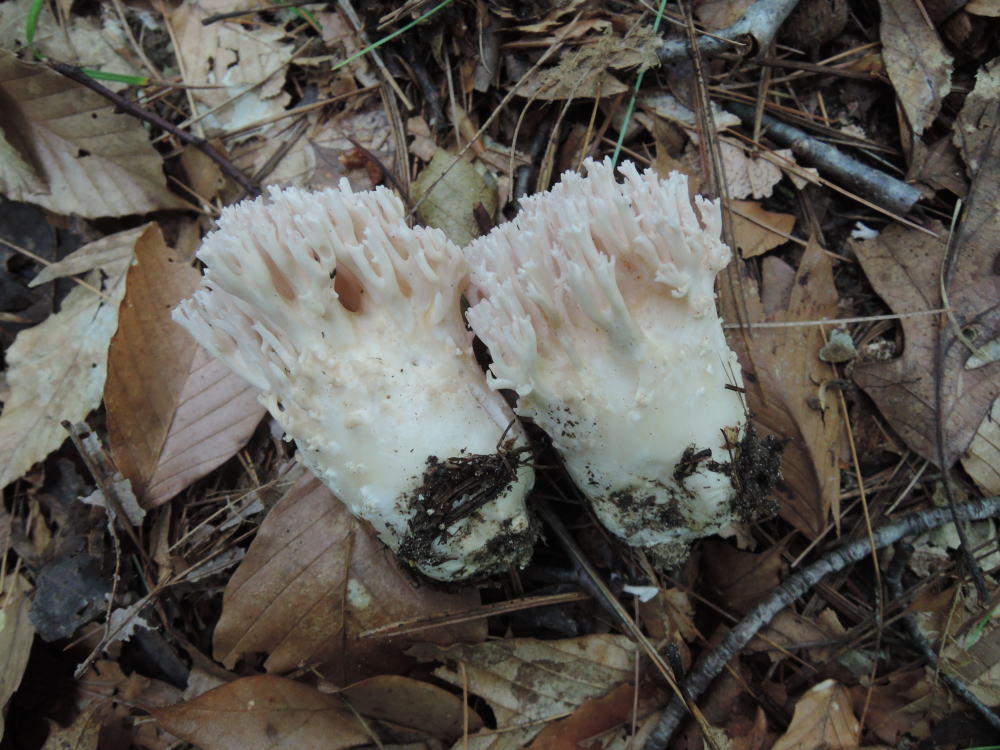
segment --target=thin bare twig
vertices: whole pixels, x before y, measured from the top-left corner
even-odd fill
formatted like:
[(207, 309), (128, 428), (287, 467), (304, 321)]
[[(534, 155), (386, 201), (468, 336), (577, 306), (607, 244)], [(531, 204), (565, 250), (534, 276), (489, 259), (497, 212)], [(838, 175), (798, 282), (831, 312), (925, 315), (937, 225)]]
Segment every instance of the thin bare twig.
[[(744, 617), (726, 636), (718, 646), (702, 654), (684, 682), (685, 694), (692, 703), (701, 695), (735, 655), (784, 608), (790, 605), (828, 575), (839, 571), (871, 554), (871, 541), (866, 537), (839, 547), (807, 567), (792, 575)], [(895, 543), (905, 537), (925, 532), (953, 521), (952, 511), (947, 508), (937, 508), (910, 515), (874, 530), (875, 546), (880, 549)], [(648, 740), (644, 750), (659, 750), (664, 749), (686, 714), (682, 701), (675, 699), (668, 706)], [(1000, 515), (1000, 496), (967, 502), (955, 508), (955, 515), (962, 521), (979, 520)]]

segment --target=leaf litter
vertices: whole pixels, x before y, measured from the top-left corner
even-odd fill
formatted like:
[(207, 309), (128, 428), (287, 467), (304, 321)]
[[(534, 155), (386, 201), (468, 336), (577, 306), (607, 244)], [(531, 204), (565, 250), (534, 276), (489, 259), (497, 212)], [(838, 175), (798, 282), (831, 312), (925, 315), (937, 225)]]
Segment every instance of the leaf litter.
[[(148, 8), (128, 0), (99, 8), (42, 4), (33, 40), (26, 25), (32, 3), (16, 0), (0, 5), (0, 186), (4, 199), (39, 205), (54, 234), (85, 236), (85, 247), (31, 272), (28, 227), (5, 226), (4, 290), (32, 278), (52, 299), (48, 320), (5, 340), (0, 427), (2, 644), (7, 737), (47, 737), (46, 746), (166, 748), (181, 738), (203, 748), (399, 745), (430, 747), (637, 747), (656, 734), (669, 693), (601, 596), (612, 596), (682, 673), (796, 569), (900, 513), (943, 504), (944, 484), (961, 499), (997, 493), (997, 194), (997, 13), (981, 0), (948, 9), (895, 2), (818, 4), (805, 0), (761, 57), (715, 56), (713, 37), (701, 37), (705, 66), (659, 62), (662, 41), (684, 36), (639, 2), (614, 9), (578, 1), (545, 8), (455, 4), (408, 28), (425, 7), (296, 8), (204, 0)], [(205, 136), (257, 185), (392, 187), (425, 222), (463, 244), (511, 215), (515, 201), (619, 142), (630, 159), (686, 171), (701, 188), (725, 183), (736, 260), (718, 290), (755, 426), (784, 444), (777, 516), (700, 543), (685, 566), (665, 571), (608, 538), (573, 502), (573, 489), (559, 469), (539, 462), (542, 492), (568, 498), (557, 514), (610, 587), (602, 595), (553, 541), (540, 545), (532, 565), (498, 580), (444, 591), (414, 577), (317, 481), (294, 466), (295, 457), (248, 387), (229, 375), (170, 323), (168, 311), (199, 278), (185, 259), (218, 210), (244, 192), (202, 149), (131, 117), (136, 109), (153, 110), (175, 128)], [(887, 601), (874, 568), (857, 565), (783, 608), (701, 700), (702, 718), (672, 740), (671, 747), (854, 748), (906, 742), (965, 748), (992, 736), (931, 667), (914, 668), (914, 645), (894, 615), (913, 610), (941, 663), (987, 705), (998, 702), (996, 607), (980, 603), (955, 561), (961, 540), (953, 523), (918, 537), (904, 577), (913, 601)], [(786, 151), (726, 107), (732, 99), (752, 103), (873, 168), (923, 184), (923, 199), (907, 216), (886, 216), (876, 187), (841, 182), (822, 160), (806, 172), (797, 142)], [(144, 89), (109, 80), (125, 107), (31, 59), (30, 44), (49, 59), (150, 79)], [(772, 2), (696, 2), (696, 17), (723, 36), (743, 17), (755, 39)], [(42, 711), (24, 709), (51, 669), (26, 656), (34, 643), (83, 675)], [(961, 527), (993, 593), (998, 553), (994, 520)], [(62, 425), (87, 421), (88, 444), (75, 455)], [(403, 29), (378, 50), (336, 68), (371, 41)], [(851, 357), (829, 356), (834, 331), (851, 341)], [(715, 130), (699, 117), (698, 89), (710, 97)], [(139, 504), (115, 521), (119, 501), (133, 493)], [(826, 31), (808, 25), (830, 10)]]

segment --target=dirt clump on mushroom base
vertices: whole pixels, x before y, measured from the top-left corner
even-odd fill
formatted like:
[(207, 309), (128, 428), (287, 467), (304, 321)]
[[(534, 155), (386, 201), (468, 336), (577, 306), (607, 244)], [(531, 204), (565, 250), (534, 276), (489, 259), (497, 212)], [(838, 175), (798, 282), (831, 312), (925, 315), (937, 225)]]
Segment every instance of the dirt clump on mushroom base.
[[(453, 531), (458, 522), (482, 512), (482, 508), (508, 491), (517, 479), (518, 468), (531, 461), (531, 449), (508, 441), (498, 453), (461, 455), (444, 459), (431, 455), (426, 458), (426, 469), (417, 488), (402, 502), (414, 511), (399, 549), (399, 556), (416, 570), (441, 564), (444, 560), (440, 552), (435, 550), (459, 534), (469, 533), (474, 525), (466, 524)], [(514, 529), (509, 520), (499, 524), (506, 528), (489, 540), (468, 563), (482, 574), (476, 578), (483, 579), (526, 564), (530, 558), (538, 530), (536, 521), (526, 529)]]
[[(696, 496), (683, 482), (700, 472), (711, 472), (726, 476), (733, 485), (734, 492), (725, 515), (739, 522), (747, 523), (773, 516), (779, 507), (772, 494), (780, 475), (780, 459), (783, 445), (772, 435), (761, 438), (749, 424), (743, 430), (743, 437), (732, 448), (732, 461), (721, 462), (713, 460), (711, 450), (689, 446), (676, 464), (671, 483), (647, 479), (643, 487), (637, 485), (611, 493), (606, 500), (622, 511), (621, 518), (629, 520), (623, 526), (629, 536), (636, 536), (644, 526), (678, 530), (678, 538), (645, 548), (661, 568), (673, 568), (687, 560), (692, 539), (703, 534), (683, 534), (680, 530), (699, 531), (704, 529), (693, 529), (691, 513), (683, 510)], [(649, 492), (655, 485), (657, 492)]]

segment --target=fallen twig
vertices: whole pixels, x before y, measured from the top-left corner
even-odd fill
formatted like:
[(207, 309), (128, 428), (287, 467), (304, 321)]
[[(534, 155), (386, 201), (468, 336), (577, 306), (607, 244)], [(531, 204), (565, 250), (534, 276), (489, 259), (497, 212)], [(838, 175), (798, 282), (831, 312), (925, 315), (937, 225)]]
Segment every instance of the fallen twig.
[[(731, 50), (734, 46), (743, 48), (744, 56), (756, 55), (767, 51), (776, 37), (778, 29), (800, 0), (756, 0), (738, 21), (725, 29), (699, 36), (697, 42), (700, 53), (709, 57), (721, 52)], [(661, 64), (668, 64), (686, 58), (689, 53), (689, 45), (687, 39), (674, 39), (664, 42), (656, 52)]]
[[(787, 147), (808, 166), (814, 166), (828, 178), (894, 213), (906, 214), (921, 195), (919, 189), (869, 166), (843, 153), (836, 148), (809, 135), (801, 129), (784, 123), (769, 115), (763, 114), (763, 130), (775, 141)], [(739, 117), (747, 127), (751, 127), (754, 121), (755, 108), (741, 102), (726, 102), (726, 108)]]
[(260, 196), (260, 191), (235, 165), (220, 153), (208, 142), (174, 125), (156, 113), (144, 109), (122, 96), (105, 87), (75, 66), (55, 61), (48, 61), (48, 66), (56, 72), (94, 91), (114, 104), (119, 111), (148, 123), (175, 136), (182, 142), (192, 145), (201, 151), (219, 166), (222, 172), (234, 180), (252, 197)]
[[(792, 575), (732, 628), (718, 646), (702, 654), (684, 682), (685, 694), (692, 703), (701, 695), (735, 655), (766, 625), (783, 609), (791, 604), (829, 574), (837, 572), (871, 554), (871, 544), (867, 536), (832, 551), (816, 562)], [(880, 549), (893, 544), (903, 538), (939, 527), (954, 520), (950, 508), (936, 508), (907, 516), (897, 521), (882, 526), (873, 533), (876, 548)], [(684, 703), (675, 698), (668, 705), (645, 745), (645, 750), (659, 750), (664, 749), (685, 715)], [(955, 508), (956, 517), (964, 521), (985, 519), (1000, 514), (1000, 497), (992, 497), (963, 504)]]

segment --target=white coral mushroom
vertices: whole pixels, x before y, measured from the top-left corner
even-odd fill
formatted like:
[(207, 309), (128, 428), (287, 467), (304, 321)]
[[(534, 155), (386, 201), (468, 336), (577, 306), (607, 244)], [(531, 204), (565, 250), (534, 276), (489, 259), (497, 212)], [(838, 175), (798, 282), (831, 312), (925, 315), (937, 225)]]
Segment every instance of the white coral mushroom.
[(746, 423), (738, 362), (726, 343), (714, 299), (713, 281), (731, 255), (721, 240), (720, 203), (699, 197), (691, 205), (686, 177), (677, 173), (662, 181), (650, 170), (640, 174), (630, 162), (620, 168), (625, 182), (617, 184), (611, 163), (586, 162), (587, 176), (567, 172), (551, 191), (525, 199), (519, 216), (466, 248), (472, 271), (474, 304), (467, 313), (471, 326), (492, 354), (492, 387), (517, 391), (519, 414), (532, 419), (549, 434), (573, 478), (607, 528), (633, 545), (652, 548), (674, 561), (680, 557), (691, 539), (715, 533), (742, 515), (734, 508), (733, 457)]
[(534, 476), (521, 457), (526, 438), (500, 395), (490, 390), (473, 354), (459, 303), (468, 272), (460, 250), (438, 230), (407, 227), (402, 203), (387, 189), (353, 194), (344, 180), (339, 189), (313, 193), (290, 188), (223, 210), (218, 229), (206, 238), (197, 256), (207, 265), (201, 289), (175, 311), (175, 317), (201, 344), (262, 391), (259, 398), (298, 446), (300, 459), (358, 515), (372, 524), (381, 540), (430, 578), (453, 581), (490, 574), (527, 561), (536, 531), (523, 502)]

